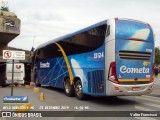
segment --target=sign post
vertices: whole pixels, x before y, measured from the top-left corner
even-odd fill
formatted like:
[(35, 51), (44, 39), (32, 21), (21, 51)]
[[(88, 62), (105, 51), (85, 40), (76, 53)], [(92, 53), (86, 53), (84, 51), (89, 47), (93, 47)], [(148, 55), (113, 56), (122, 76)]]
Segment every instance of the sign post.
[(14, 60), (25, 60), (25, 51), (17, 51), (7, 50), (3, 50), (3, 59), (12, 60), (12, 79), (11, 92), (11, 96), (13, 96), (13, 87), (14, 83), (13, 85), (14, 79)]
[(14, 75), (14, 58), (12, 61), (12, 79), (11, 92), (11, 96), (13, 96), (13, 87), (14, 83), (13, 85)]

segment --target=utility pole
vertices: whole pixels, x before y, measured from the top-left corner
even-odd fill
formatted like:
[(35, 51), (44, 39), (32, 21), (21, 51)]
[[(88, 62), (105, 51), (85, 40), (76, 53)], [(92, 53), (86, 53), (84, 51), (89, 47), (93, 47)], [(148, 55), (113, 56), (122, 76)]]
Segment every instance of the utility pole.
[(34, 41), (36, 37), (37, 36), (34, 36), (33, 41), (33, 49), (34, 47)]

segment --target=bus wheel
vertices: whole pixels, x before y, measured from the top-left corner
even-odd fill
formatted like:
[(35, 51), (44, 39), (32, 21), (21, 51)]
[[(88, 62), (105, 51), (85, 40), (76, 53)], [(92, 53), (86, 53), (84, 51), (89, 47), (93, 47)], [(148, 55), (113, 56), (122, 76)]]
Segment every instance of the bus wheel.
[(74, 86), (69, 84), (71, 83), (70, 82), (69, 78), (67, 78), (64, 83), (64, 91), (67, 96), (72, 97), (74, 96)]
[(37, 76), (35, 79), (35, 83), (36, 87), (41, 87), (41, 83), (40, 85), (38, 82)]
[(80, 100), (82, 100), (86, 99), (86, 95), (83, 93), (82, 84), (80, 80), (79, 80), (77, 81), (76, 82), (74, 88), (75, 89), (75, 93), (76, 97)]

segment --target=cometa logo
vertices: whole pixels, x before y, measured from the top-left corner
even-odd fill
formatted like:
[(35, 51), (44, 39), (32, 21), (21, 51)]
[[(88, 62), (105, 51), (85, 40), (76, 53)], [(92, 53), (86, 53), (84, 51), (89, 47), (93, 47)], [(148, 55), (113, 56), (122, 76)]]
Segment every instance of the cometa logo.
[(18, 98), (14, 97), (15, 98), (11, 97), (10, 98), (8, 97), (4, 97), (4, 101), (20, 101), (22, 99)]
[(48, 63), (44, 63), (40, 62), (40, 68), (49, 68), (50, 67), (50, 63), (46, 62)]
[(123, 65), (123, 66), (120, 67), (120, 72), (123, 73), (149, 73), (149, 68), (144, 68), (146, 67), (140, 68), (127, 68), (127, 67)]
[(3, 99), (3, 103), (27, 103), (28, 101), (28, 96), (4, 96)]

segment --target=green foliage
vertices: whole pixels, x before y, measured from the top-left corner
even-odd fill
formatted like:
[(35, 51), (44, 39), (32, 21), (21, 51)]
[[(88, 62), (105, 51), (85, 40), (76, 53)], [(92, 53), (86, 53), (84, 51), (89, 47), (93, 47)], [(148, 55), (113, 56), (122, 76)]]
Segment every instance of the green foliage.
[(4, 15), (3, 12), (0, 12), (0, 16), (3, 16)]
[(160, 50), (157, 46), (155, 49), (155, 64), (158, 65), (160, 64)]
[(9, 8), (7, 4), (9, 3), (6, 3), (2, 2), (1, 9), (0, 7), (1, 11), (5, 11), (9, 12)]

